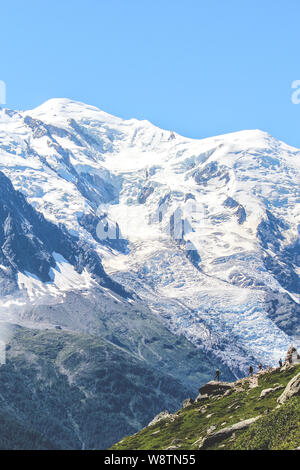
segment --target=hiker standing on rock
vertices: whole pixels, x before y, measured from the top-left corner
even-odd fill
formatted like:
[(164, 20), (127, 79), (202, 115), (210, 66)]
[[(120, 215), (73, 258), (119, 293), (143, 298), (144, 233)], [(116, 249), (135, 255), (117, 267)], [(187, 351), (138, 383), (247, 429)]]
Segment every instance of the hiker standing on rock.
[(260, 363), (258, 366), (259, 371), (261, 371), (263, 367), (264, 366)]
[(252, 378), (253, 374), (253, 368), (251, 365), (249, 368), (249, 374)]
[(283, 364), (282, 360), (280, 357), (279, 364), (280, 368), (282, 368)]
[(215, 379), (213, 379), (219, 382), (220, 380), (220, 375), (221, 373), (219, 369), (217, 369), (216, 372)]

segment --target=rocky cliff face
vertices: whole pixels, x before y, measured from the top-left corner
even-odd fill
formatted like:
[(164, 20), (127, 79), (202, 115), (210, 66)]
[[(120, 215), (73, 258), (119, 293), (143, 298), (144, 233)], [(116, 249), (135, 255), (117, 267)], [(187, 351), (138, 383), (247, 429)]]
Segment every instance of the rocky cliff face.
[[(57, 262), (61, 261), (69, 265), (79, 276), (85, 269), (90, 275), (90, 282), (94, 279), (96, 283), (126, 297), (131, 296), (123, 288), (107, 276), (103, 268), (100, 258), (89, 246), (70, 234), (62, 224), (58, 226), (48, 221), (28, 203), (22, 193), (13, 189), (12, 182), (0, 171), (0, 195), (1, 199), (0, 206), (0, 257), (1, 271), (4, 287), (1, 293), (2, 298), (6, 295), (15, 291), (17, 287), (17, 275), (21, 273), (26, 276), (35, 278), (43, 283), (49, 283), (53, 281), (58, 267)], [(12, 289), (8, 290), (6, 280), (10, 280)]]

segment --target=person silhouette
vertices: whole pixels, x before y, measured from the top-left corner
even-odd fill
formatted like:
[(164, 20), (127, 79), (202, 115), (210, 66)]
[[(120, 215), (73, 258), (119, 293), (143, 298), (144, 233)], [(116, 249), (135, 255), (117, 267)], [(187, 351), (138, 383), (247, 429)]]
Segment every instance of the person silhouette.
[(220, 378), (220, 375), (221, 373), (219, 369), (216, 370), (215, 379), (213, 379), (219, 382)]

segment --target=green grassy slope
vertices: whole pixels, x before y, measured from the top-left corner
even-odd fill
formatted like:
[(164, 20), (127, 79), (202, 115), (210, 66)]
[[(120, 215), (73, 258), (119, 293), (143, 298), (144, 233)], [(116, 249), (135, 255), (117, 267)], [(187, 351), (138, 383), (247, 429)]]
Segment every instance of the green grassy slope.
[(169, 419), (162, 420), (156, 424), (146, 428), (134, 435), (125, 438), (111, 448), (122, 450), (133, 449), (159, 450), (171, 448), (197, 450), (203, 438), (225, 428), (241, 421), (258, 416), (262, 416), (247, 429), (238, 431), (226, 439), (208, 447), (208, 449), (228, 449), (232, 450), (243, 449), (294, 449), (300, 445), (300, 395), (296, 396), (277, 408), (277, 399), (282, 393), (284, 388), (270, 393), (264, 399), (259, 399), (262, 390), (281, 385), (285, 387), (288, 383), (300, 370), (300, 365), (283, 370), (275, 370), (258, 376), (258, 387), (250, 388), (248, 378), (237, 382), (238, 389), (227, 396), (209, 397), (180, 410)]

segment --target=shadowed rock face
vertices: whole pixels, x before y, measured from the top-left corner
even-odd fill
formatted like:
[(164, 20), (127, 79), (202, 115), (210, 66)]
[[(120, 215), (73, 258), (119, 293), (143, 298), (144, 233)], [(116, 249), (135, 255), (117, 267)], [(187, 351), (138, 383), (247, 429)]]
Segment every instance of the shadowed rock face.
[(300, 293), (300, 279), (293, 266), (299, 266), (299, 259), (300, 247), (298, 243), (294, 243), (290, 246), (285, 246), (283, 250), (280, 243), (284, 240), (285, 231), (289, 228), (284, 221), (274, 216), (268, 209), (266, 212), (266, 219), (262, 221), (257, 228), (257, 236), (263, 248), (267, 250), (272, 250), (276, 256), (266, 253), (263, 258), (263, 261), (266, 269), (272, 273), (280, 284), (283, 287), (291, 292), (298, 294)]
[(224, 207), (233, 208), (235, 208), (239, 206), (238, 202), (231, 197), (228, 197), (224, 202), (224, 204), (223, 202)]
[[(16, 272), (28, 272), (36, 276), (43, 282), (51, 282), (49, 270), (57, 265), (52, 253), (56, 252), (61, 255), (80, 273), (86, 268), (101, 285), (109, 288), (121, 295), (128, 296), (122, 286), (110, 279), (105, 272), (100, 259), (91, 247), (72, 236), (62, 225), (58, 226), (46, 220), (44, 216), (29, 205), (22, 194), (14, 189), (10, 180), (0, 171), (0, 264), (8, 269), (0, 272), (4, 278), (9, 278), (11, 291), (16, 287), (15, 278)], [(4, 281), (2, 282), (3, 288), (2, 294), (6, 293)]]
[(213, 161), (209, 163), (201, 170), (196, 170), (193, 175), (194, 178), (197, 184), (206, 186), (211, 179), (217, 178), (221, 181), (222, 179), (224, 182), (224, 184), (229, 181), (229, 177), (228, 172), (225, 166), (221, 165), (217, 162)]
[(245, 222), (246, 218), (246, 212), (243, 206), (241, 205), (239, 205), (238, 210), (237, 208), (236, 214), (238, 221), (239, 224), (243, 224)]
[(207, 396), (207, 397), (215, 395), (221, 395), (225, 393), (226, 391), (231, 390), (235, 387), (235, 383), (223, 382), (211, 381), (199, 388), (199, 396), (198, 398), (203, 396)]

